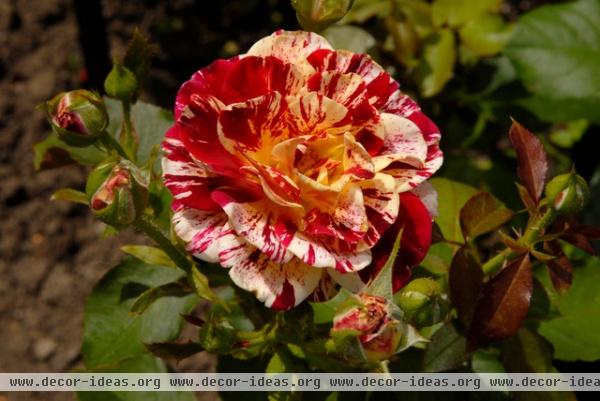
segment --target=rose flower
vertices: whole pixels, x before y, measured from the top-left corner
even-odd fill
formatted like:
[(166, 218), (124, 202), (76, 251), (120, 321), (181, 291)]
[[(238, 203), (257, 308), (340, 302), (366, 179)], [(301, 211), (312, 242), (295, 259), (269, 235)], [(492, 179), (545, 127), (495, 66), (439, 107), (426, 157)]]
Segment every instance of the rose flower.
[(429, 247), (435, 194), (425, 182), (442, 164), (439, 130), (420, 110), (417, 104), (399, 90), (399, 86), (370, 56), (333, 49), (324, 38), (313, 33), (279, 31), (255, 43), (247, 53), (227, 60), (219, 60), (197, 72), (180, 88), (175, 105), (175, 125), (168, 131), (164, 143), (163, 174), (166, 185), (173, 195), (174, 230), (195, 257), (229, 268), (230, 277), (236, 285), (253, 293), (268, 306), (277, 309), (289, 309), (310, 296), (315, 300), (326, 299), (339, 284), (353, 291), (359, 291), (384, 264), (399, 230), (403, 230), (401, 248), (394, 271), (394, 286), (397, 290), (407, 281), (410, 267), (421, 261)]

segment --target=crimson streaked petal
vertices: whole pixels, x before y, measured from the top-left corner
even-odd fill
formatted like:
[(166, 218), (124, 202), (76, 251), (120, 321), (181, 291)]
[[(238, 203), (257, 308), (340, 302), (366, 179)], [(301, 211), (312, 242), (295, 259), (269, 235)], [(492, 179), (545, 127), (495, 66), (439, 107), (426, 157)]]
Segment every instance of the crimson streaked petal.
[(278, 31), (264, 38), (255, 43), (247, 52), (248, 55), (259, 56), (273, 56), (287, 63), (295, 66), (306, 77), (315, 71), (307, 59), (310, 54), (319, 49), (331, 49), (330, 45), (325, 38), (317, 34), (311, 32), (299, 31), (292, 32), (286, 31)]
[(278, 263), (287, 263), (293, 256), (280, 241), (274, 232), (275, 217), (269, 207), (267, 201), (260, 201), (249, 203), (240, 203), (235, 200), (227, 193), (223, 191), (214, 191), (212, 194), (214, 200), (222, 207), (224, 212), (228, 215), (230, 224), (237, 234), (256, 247), (274, 261)]
[(383, 172), (392, 176), (396, 179), (397, 187), (397, 191), (402, 192), (412, 190), (432, 176), (441, 166), (443, 162), (443, 154), (437, 145), (429, 147), (426, 161), (423, 168), (418, 169), (408, 165), (397, 167), (391, 166)]
[(277, 263), (268, 258), (265, 254), (255, 249), (230, 268), (229, 275), (234, 283), (241, 288), (254, 293), (257, 298), (267, 306), (277, 310), (287, 310), (297, 305), (305, 299), (315, 290), (321, 278), (322, 271), (306, 264), (295, 258), (286, 263)]
[(218, 240), (223, 235), (222, 230), (227, 221), (227, 216), (222, 212), (210, 212), (187, 208), (183, 208), (175, 212), (173, 216), (173, 228), (175, 232), (186, 244), (186, 250), (196, 257), (208, 262), (214, 263), (219, 262), (218, 251), (219, 247)]
[(367, 245), (372, 246), (376, 243), (390, 226), (396, 221), (399, 211), (400, 202), (394, 178), (386, 174), (378, 173), (373, 179), (364, 181), (360, 183), (368, 216), (369, 228), (364, 240)]
[(295, 96), (288, 96), (286, 99), (290, 114), (290, 130), (296, 135), (309, 135), (342, 134), (348, 130), (351, 119), (348, 109), (341, 104), (316, 92), (305, 92)]
[(385, 134), (383, 140), (383, 145), (378, 154), (372, 158), (376, 171), (381, 171), (393, 162), (399, 162), (410, 165), (417, 168), (421, 168), (424, 164), (426, 160), (428, 148), (421, 132), (417, 126), (411, 121), (407, 119), (393, 114), (383, 113), (381, 116), (381, 127)]

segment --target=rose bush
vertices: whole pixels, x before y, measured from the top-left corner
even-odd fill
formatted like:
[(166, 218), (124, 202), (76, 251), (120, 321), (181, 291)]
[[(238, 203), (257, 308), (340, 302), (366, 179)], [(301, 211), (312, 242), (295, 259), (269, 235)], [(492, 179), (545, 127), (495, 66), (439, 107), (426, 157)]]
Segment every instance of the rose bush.
[(381, 268), (399, 231), (403, 230), (401, 253), (394, 271), (394, 287), (399, 289), (409, 275), (408, 269), (422, 260), (430, 244), (432, 217), (435, 212), (435, 195), (425, 182), (442, 164), (439, 129), (399, 87), (397, 82), (367, 55), (333, 49), (324, 38), (314, 33), (279, 31), (255, 43), (246, 54), (227, 60), (219, 60), (194, 74), (179, 90), (174, 111), (176, 121), (164, 141), (163, 173), (165, 184), (173, 194), (174, 230), (187, 244), (186, 249), (201, 260), (218, 263), (229, 269), (229, 275), (235, 284), (256, 294), (257, 298), (273, 309), (289, 309), (307, 298), (326, 299), (341, 285), (353, 291), (359, 291)]

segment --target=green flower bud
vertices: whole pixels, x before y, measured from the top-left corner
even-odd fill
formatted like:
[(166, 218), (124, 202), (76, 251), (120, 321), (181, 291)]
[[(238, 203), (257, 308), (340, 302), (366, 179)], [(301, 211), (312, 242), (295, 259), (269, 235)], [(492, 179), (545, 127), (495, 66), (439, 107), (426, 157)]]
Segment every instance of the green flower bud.
[(105, 90), (108, 95), (114, 98), (116, 98), (122, 101), (127, 102), (131, 101), (135, 96), (138, 89), (138, 83), (135, 74), (129, 69), (115, 62), (112, 69), (105, 80), (104, 85)]
[(426, 305), (432, 300), (432, 298), (440, 294), (441, 290), (437, 282), (428, 278), (418, 278), (411, 281), (394, 296), (397, 303), (404, 312), (409, 315), (413, 314)]
[(129, 161), (122, 161), (116, 165), (113, 161), (100, 166), (90, 174), (86, 188), (90, 201), (91, 210), (96, 216), (108, 224), (120, 228), (133, 223), (141, 214), (147, 205), (148, 197), (148, 181), (141, 171)]
[(45, 104), (46, 110), (50, 123), (54, 130), (65, 142), (72, 146), (82, 147), (87, 146), (94, 142), (104, 131), (108, 124), (108, 115), (103, 100), (96, 94), (86, 90), (77, 90), (69, 92), (63, 93), (56, 96)]
[(342, 18), (351, 8), (353, 4), (353, 0), (292, 0), (292, 5), (296, 11), (298, 20), (304, 29), (314, 31), (321, 31)]
[(334, 317), (332, 335), (349, 331), (353, 331), (357, 333), (362, 349), (367, 360), (373, 362), (389, 359), (397, 350), (403, 335), (403, 327), (401, 322), (393, 316), (392, 311), (393, 305), (385, 299), (381, 297), (364, 294), (358, 294), (360, 305), (343, 310)]
[(589, 200), (590, 196), (589, 188), (586, 182), (583, 178), (572, 171), (572, 172), (554, 177), (547, 185), (545, 190), (549, 205), (553, 207), (556, 211), (563, 215), (579, 213)]

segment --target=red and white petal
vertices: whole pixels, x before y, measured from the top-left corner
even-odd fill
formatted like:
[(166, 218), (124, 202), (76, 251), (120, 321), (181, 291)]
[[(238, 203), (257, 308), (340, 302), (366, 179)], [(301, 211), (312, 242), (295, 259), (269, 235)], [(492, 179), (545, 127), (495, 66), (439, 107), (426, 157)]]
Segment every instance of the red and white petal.
[(348, 130), (351, 119), (348, 109), (339, 103), (316, 92), (306, 92), (302, 94), (294, 96), (288, 96), (286, 99), (288, 105), (290, 116), (290, 130), (295, 136), (306, 135), (311, 135), (322, 136), (326, 134), (342, 134)]
[(306, 77), (313, 73), (314, 69), (307, 60), (308, 56), (315, 51), (321, 49), (332, 49), (326, 39), (319, 35), (311, 32), (299, 31), (278, 31), (264, 38), (255, 43), (248, 51), (247, 55), (259, 56), (263, 57), (268, 56), (273, 56), (287, 63), (295, 66)]
[(360, 180), (369, 179), (375, 176), (375, 166), (373, 161), (367, 150), (363, 146), (363, 145), (356, 141), (354, 137), (349, 134), (344, 134), (344, 148), (343, 160), (344, 174), (349, 174)]
[(329, 267), (337, 269), (343, 272), (358, 271), (369, 265), (371, 261), (371, 254), (369, 249), (359, 252), (342, 252), (336, 251), (298, 231), (295, 227), (280, 221), (274, 228), (276, 234), (281, 241), (288, 250), (304, 262), (314, 267), (321, 268)]
[(173, 201), (170, 207), (175, 211), (183, 207), (188, 207), (205, 210), (219, 210), (219, 206), (211, 199), (208, 183), (213, 174), (207, 168), (203, 163), (194, 161), (190, 156), (180, 140), (175, 125), (168, 133), (162, 145), (165, 155), (162, 159), (162, 168), (165, 186), (169, 189), (173, 196)]
[(396, 90), (382, 109), (382, 112), (398, 115), (409, 119), (415, 123), (419, 128), (428, 145), (430, 146), (438, 143), (441, 137), (439, 129), (421, 110), (417, 103), (408, 96), (399, 90)]
[(345, 106), (349, 109), (359, 108), (364, 100), (368, 100), (366, 97), (366, 86), (362, 78), (357, 74), (350, 73), (346, 74), (335, 72), (326, 71), (322, 72), (318, 72), (312, 75), (307, 82), (307, 86), (310, 91), (315, 91)]
[(210, 212), (187, 208), (183, 208), (174, 213), (173, 218), (173, 225), (175, 233), (186, 243), (186, 250), (196, 257), (208, 262), (214, 263), (219, 262), (218, 248), (219, 249), (218, 241), (222, 234), (223, 228), (227, 221), (227, 216), (221, 212)]
[(373, 157), (373, 161), (376, 171), (381, 171), (394, 162), (404, 163), (417, 168), (421, 168), (424, 164), (426, 160), (428, 150), (427, 145), (419, 128), (411, 121), (407, 119), (393, 114), (383, 113), (381, 116), (381, 126), (385, 134), (383, 146), (377, 155)]
[(364, 289), (367, 283), (363, 281), (359, 272), (354, 272), (342, 273), (335, 269), (328, 269), (327, 271), (333, 280), (342, 287), (350, 291), (350, 292), (357, 293)]
[(443, 154), (437, 145), (429, 147), (426, 161), (423, 168), (418, 169), (408, 165), (387, 169), (383, 172), (392, 176), (396, 179), (397, 189), (400, 193), (414, 189), (419, 185), (424, 182), (430, 177), (442, 166), (443, 160)]
[(275, 218), (269, 208), (269, 203), (265, 201), (260, 201), (248, 203), (242, 203), (238, 202), (226, 192), (222, 191), (213, 191), (212, 195), (214, 200), (220, 205), (229, 218), (229, 223), (238, 235), (242, 237), (248, 242), (256, 247), (276, 263), (287, 263), (293, 256), (281, 242), (274, 232)]
[(332, 298), (336, 295), (338, 290), (336, 284), (328, 273), (328, 269), (319, 269), (322, 273), (319, 283), (310, 297), (310, 301), (315, 302), (323, 302), (328, 300)]
[[(353, 183), (346, 186), (344, 190), (340, 194), (335, 210), (333, 212), (333, 221), (339, 225), (343, 226), (350, 230), (354, 236), (362, 239), (368, 230), (368, 223), (367, 214), (365, 208), (362, 190), (358, 184)], [(355, 241), (349, 241), (354, 243)]]
[(221, 112), (218, 121), (218, 139), (224, 148), (231, 154), (235, 154), (241, 159), (252, 159), (266, 164), (271, 159), (271, 150), (275, 144), (286, 139), (288, 134), (285, 116), (286, 116), (287, 105), (281, 94), (277, 92), (271, 92), (270, 94), (244, 102), (231, 105)]
[(430, 182), (425, 181), (411, 191), (418, 196), (427, 209), (429, 213), (432, 218), (438, 216), (438, 196), (437, 192), (433, 186)]
[(240, 161), (231, 153), (221, 145), (217, 132), (217, 124), (218, 116), (225, 106), (217, 98), (210, 96), (204, 96), (193, 94), (190, 99), (190, 102), (183, 110), (177, 122), (180, 138), (186, 148), (194, 159), (201, 161), (209, 166), (213, 172), (229, 176), (236, 176), (241, 165)]
[(333, 71), (341, 73), (354, 73), (360, 75), (365, 82), (368, 95), (369, 102), (377, 108), (384, 106), (390, 97), (399, 86), (382, 67), (369, 56), (365, 54), (358, 54), (343, 50), (333, 51), (325, 49), (320, 49), (309, 55), (308, 60), (315, 69), (319, 71)]
[(262, 165), (257, 162), (252, 162), (253, 167), (245, 168), (251, 172), (259, 179), (264, 195), (272, 201), (277, 204), (284, 207), (293, 208), (302, 210), (301, 197), (301, 193), (299, 188), (294, 181), (277, 169), (266, 165)]
[(369, 225), (369, 229), (364, 239), (365, 243), (369, 246), (375, 245), (388, 228), (393, 225), (397, 218), (400, 204), (399, 197), (396, 187), (396, 183), (394, 178), (386, 174), (378, 173), (373, 179), (364, 181), (360, 183), (364, 199), (364, 203), (367, 211)]
[(316, 269), (295, 258), (286, 263), (277, 263), (270, 259), (263, 253), (256, 249), (229, 270), (229, 274), (233, 282), (241, 288), (254, 293), (257, 298), (267, 306), (277, 310), (286, 310), (298, 305), (312, 293), (319, 283), (322, 273), (321, 269)]

